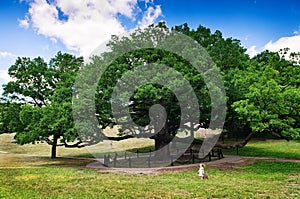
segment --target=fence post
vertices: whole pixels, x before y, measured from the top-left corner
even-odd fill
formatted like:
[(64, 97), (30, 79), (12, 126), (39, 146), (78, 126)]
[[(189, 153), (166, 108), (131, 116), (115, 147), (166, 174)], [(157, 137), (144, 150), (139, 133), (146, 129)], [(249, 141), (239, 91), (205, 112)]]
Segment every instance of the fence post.
[(148, 168), (150, 168), (150, 163), (151, 159), (152, 158), (148, 157)]
[(209, 161), (211, 161), (211, 155), (210, 151), (208, 155), (209, 157)]
[(151, 157), (151, 152), (152, 152), (150, 148), (149, 150), (149, 157)]
[(108, 165), (110, 163), (111, 159), (112, 159), (110, 154), (109, 153), (107, 157), (108, 159)]
[(107, 166), (107, 158), (105, 154), (104, 157), (104, 166)]
[(129, 164), (129, 168), (131, 168), (131, 158), (130, 156), (128, 160)]
[(192, 157), (192, 162), (194, 165), (195, 161), (195, 156), (193, 152)]
[(125, 150), (124, 157), (125, 160), (127, 158), (127, 154)]
[(220, 154), (221, 158), (224, 158), (224, 156), (221, 148), (220, 150)]
[(114, 167), (116, 167), (117, 157), (117, 153), (115, 153), (115, 156), (113, 160), (114, 162)]

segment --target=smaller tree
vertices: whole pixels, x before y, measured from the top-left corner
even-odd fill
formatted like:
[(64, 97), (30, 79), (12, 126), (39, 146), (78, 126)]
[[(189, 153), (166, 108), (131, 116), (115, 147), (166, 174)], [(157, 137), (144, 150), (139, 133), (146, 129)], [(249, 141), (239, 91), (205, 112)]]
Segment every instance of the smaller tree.
[(290, 60), (283, 59), (279, 53), (274, 53), (266, 51), (252, 58), (252, 66), (240, 76), (236, 78), (235, 82), (244, 92), (244, 99), (238, 101), (233, 103), (234, 110), (239, 114), (242, 121), (249, 124), (254, 134), (255, 133), (269, 133), (288, 140), (300, 138), (300, 103), (300, 92), (299, 87), (300, 81), (300, 66)]
[(18, 58), (15, 64), (9, 68), (9, 74), (14, 80), (4, 86), (4, 94), (7, 99), (12, 99), (24, 103), (20, 112), (20, 120), (23, 127), (16, 131), (15, 139), (18, 144), (36, 143), (37, 141), (45, 142), (52, 146), (51, 155), (52, 159), (56, 157), (56, 146), (75, 147), (83, 147), (83, 146), (75, 130), (72, 114), (72, 98), (73, 86), (77, 72), (83, 62), (82, 56), (78, 58), (69, 54), (59, 52), (56, 56), (50, 60), (49, 64), (45, 63), (43, 59), (39, 57), (32, 60), (29, 58)]

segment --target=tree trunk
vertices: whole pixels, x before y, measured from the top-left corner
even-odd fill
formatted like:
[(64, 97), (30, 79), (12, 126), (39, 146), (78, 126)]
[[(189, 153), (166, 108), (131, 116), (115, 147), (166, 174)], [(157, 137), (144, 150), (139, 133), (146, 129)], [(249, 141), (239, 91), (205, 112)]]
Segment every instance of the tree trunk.
[(164, 100), (161, 100), (159, 106), (154, 107), (152, 111), (153, 113), (152, 117), (155, 122), (154, 123), (155, 137), (154, 135), (155, 145), (155, 154), (156, 158), (162, 160), (162, 161), (170, 157), (170, 154), (169, 147), (164, 147), (172, 140), (169, 133), (169, 129), (167, 121), (167, 112), (161, 107), (164, 107)]
[(156, 158), (161, 160), (165, 160), (170, 158), (170, 153), (169, 146), (165, 146), (169, 144), (164, 142), (164, 138), (162, 137), (158, 137), (158, 138), (154, 140), (155, 146), (155, 156)]
[(216, 143), (215, 147), (218, 147), (224, 149), (229, 149), (235, 147), (243, 147), (250, 141), (252, 137), (256, 132), (251, 132), (244, 140), (240, 142), (228, 143), (224, 144), (219, 142)]
[(55, 135), (54, 134), (53, 141), (51, 152), (51, 158), (56, 158), (56, 153), (57, 143), (59, 136)]
[(163, 147), (163, 142), (158, 138), (157, 138), (153, 141), (155, 141), (155, 151), (156, 151)]
[(172, 138), (166, 128), (164, 127), (160, 132), (156, 134), (154, 138), (155, 142), (155, 156), (157, 159), (162, 161), (165, 160), (167, 161), (170, 157), (170, 153), (169, 146), (167, 146), (172, 139)]

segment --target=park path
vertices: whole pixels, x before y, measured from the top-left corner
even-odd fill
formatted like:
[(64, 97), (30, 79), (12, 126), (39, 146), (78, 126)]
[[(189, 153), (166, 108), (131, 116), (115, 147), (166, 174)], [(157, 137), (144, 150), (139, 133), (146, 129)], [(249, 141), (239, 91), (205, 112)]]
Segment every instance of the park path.
[[(103, 170), (112, 172), (117, 173), (141, 174), (145, 174), (148, 175), (161, 173), (166, 172), (182, 171), (194, 169), (199, 167), (199, 163), (186, 165), (167, 167), (145, 168), (120, 168), (106, 167), (99, 161), (88, 164), (86, 167), (92, 169)], [(258, 160), (272, 161), (279, 162), (291, 162), (300, 163), (300, 160), (296, 159), (277, 158), (263, 157), (252, 157), (244, 156), (230, 155), (226, 155), (225, 157), (221, 159), (208, 162), (203, 162), (208, 166), (221, 167), (226, 168), (231, 167), (235, 167), (246, 164), (251, 164)]]

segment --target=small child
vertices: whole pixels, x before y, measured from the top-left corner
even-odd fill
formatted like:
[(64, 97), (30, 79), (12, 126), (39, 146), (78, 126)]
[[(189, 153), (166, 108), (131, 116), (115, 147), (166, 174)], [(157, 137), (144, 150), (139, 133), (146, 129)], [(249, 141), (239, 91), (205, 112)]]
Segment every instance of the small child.
[(204, 169), (205, 165), (203, 164), (198, 165), (200, 166), (198, 172), (200, 178), (203, 179), (208, 179), (208, 175), (205, 173)]

